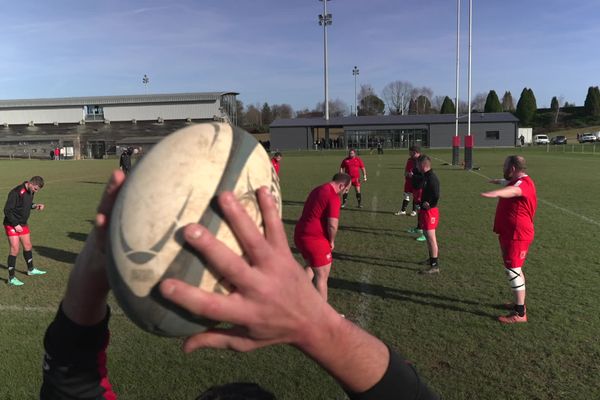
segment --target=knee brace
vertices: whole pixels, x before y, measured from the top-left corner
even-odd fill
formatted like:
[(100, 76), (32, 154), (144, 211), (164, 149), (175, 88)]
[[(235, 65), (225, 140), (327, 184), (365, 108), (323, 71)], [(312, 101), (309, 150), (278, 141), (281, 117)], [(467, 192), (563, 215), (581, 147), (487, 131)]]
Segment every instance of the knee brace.
[(404, 193), (404, 200), (408, 202), (409, 200), (410, 202), (410, 197), (411, 193), (405, 192)]
[(506, 271), (508, 281), (512, 291), (521, 291), (525, 290), (525, 279), (522, 272), (522, 268), (505, 268), (505, 273)]

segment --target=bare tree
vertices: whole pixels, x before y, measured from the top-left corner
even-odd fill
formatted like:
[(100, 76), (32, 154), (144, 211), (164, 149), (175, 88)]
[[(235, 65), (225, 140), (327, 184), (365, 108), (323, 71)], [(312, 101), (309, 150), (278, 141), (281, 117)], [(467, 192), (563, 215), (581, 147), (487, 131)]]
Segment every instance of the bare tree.
[(376, 94), (371, 84), (365, 83), (367, 84), (362, 84), (361, 83), (357, 101), (360, 103), (365, 97)]
[(431, 112), (431, 100), (430, 100), (433, 96), (433, 90), (428, 87), (416, 87), (411, 90), (411, 99), (415, 101), (416, 108), (412, 111), (418, 114), (425, 114)]
[(468, 113), (469, 108), (468, 105), (467, 101), (461, 100), (459, 100), (458, 109), (460, 115)]
[(244, 121), (245, 123), (245, 127), (253, 129), (259, 129), (262, 125), (262, 118), (260, 109), (260, 105), (248, 105), (246, 109)]
[(480, 92), (475, 95), (472, 100), (471, 105), (471, 110), (475, 112), (483, 112), (485, 107), (485, 105), (487, 98), (487, 93)]
[(442, 96), (438, 95), (439, 96), (434, 96), (432, 99), (432, 109), (438, 112), (440, 112), (446, 96)]
[(288, 104), (275, 104), (271, 106), (271, 110), (273, 118), (274, 119), (288, 119), (292, 118), (294, 113), (293, 110), (292, 106)]
[(409, 105), (413, 88), (411, 83), (403, 81), (394, 81), (387, 84), (382, 91), (382, 95), (385, 101), (390, 114), (398, 114), (405, 115), (408, 111)]
[[(342, 117), (348, 115), (349, 106), (342, 100), (337, 97), (334, 101), (330, 100), (329, 103), (329, 113), (331, 117)], [(318, 102), (315, 108), (315, 112), (316, 111), (324, 112), (324, 102)]]

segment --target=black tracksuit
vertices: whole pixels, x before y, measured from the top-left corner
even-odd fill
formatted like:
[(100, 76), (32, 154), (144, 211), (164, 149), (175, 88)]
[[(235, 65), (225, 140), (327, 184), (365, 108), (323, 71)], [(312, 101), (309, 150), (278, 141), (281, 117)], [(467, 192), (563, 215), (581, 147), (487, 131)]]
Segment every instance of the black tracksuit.
[(9, 193), (4, 209), (4, 213), (5, 217), (3, 223), (5, 225), (11, 226), (13, 227), (19, 225), (26, 225), (33, 205), (34, 194), (29, 192), (26, 188), (24, 183), (12, 189)]
[[(423, 174), (421, 204), (420, 204), (422, 209), (428, 209), (437, 207), (440, 195), (440, 185), (439, 180), (432, 169)], [(428, 203), (428, 207), (423, 208), (423, 203)]]

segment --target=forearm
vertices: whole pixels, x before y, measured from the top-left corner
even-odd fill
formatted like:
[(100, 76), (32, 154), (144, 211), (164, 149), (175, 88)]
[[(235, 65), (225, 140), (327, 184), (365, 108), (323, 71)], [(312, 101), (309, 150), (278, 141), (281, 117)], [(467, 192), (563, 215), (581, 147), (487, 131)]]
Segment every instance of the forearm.
[(484, 197), (498, 198), (510, 198), (522, 196), (522, 192), (520, 188), (515, 186), (506, 186), (504, 188), (484, 193)]
[(366, 169), (364, 168), (362, 168), (363, 177), (366, 178), (367, 176)]

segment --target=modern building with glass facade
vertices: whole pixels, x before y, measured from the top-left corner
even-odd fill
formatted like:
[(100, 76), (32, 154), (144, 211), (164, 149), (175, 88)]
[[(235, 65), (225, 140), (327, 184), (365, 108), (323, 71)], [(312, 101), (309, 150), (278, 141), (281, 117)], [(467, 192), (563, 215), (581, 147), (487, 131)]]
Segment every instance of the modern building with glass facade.
[[(321, 148), (374, 148), (379, 142), (385, 148), (406, 148), (416, 143), (427, 148), (447, 148), (452, 146), (452, 138), (455, 134), (455, 116), (447, 114), (432, 114), (428, 115), (366, 116), (332, 118), (326, 122), (323, 118), (292, 119), (276, 120), (270, 125), (270, 143), (272, 149), (285, 150), (297, 150)], [(476, 147), (513, 147), (517, 144), (518, 120), (512, 113), (472, 113), (471, 133), (474, 138)], [(459, 136), (464, 137), (467, 132), (467, 117), (459, 117)]]

